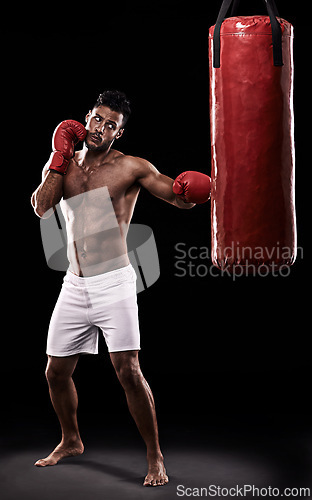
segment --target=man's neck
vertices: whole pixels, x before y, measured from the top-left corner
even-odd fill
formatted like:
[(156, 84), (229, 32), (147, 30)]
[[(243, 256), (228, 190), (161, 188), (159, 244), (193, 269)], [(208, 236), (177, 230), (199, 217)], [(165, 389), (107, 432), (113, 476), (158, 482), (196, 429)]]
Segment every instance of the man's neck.
[(82, 151), (81, 157), (83, 162), (86, 167), (91, 166), (98, 166), (104, 163), (105, 160), (109, 154), (111, 150), (111, 144), (106, 150), (102, 151), (95, 151), (89, 150), (84, 144)]

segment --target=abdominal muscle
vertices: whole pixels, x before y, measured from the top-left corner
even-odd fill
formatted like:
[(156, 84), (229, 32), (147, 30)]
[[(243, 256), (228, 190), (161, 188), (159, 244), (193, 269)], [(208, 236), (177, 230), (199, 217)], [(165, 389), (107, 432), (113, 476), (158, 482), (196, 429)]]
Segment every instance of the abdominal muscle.
[(67, 254), (70, 265), (69, 270), (79, 276), (92, 276), (104, 273), (127, 266), (129, 262), (127, 251), (126, 238), (128, 225), (117, 218), (110, 199), (103, 200), (102, 192), (99, 200), (99, 194), (90, 196), (90, 192), (67, 200), (62, 200), (61, 205), (66, 222), (67, 237), (68, 241)]
[(122, 239), (118, 228), (89, 237), (72, 242), (68, 244), (68, 258), (70, 263), (69, 270), (79, 276), (91, 276), (104, 273), (127, 266), (129, 263), (127, 252), (126, 244)]

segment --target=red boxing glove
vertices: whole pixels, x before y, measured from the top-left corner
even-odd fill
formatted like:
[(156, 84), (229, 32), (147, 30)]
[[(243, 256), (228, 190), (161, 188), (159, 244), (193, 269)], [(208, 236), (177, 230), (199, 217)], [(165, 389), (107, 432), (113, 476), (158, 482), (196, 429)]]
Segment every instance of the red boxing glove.
[(74, 155), (74, 146), (85, 138), (87, 133), (85, 127), (80, 123), (74, 120), (65, 120), (58, 125), (53, 134), (52, 143), (53, 152), (51, 153), (50, 160), (49, 169), (57, 172), (62, 175), (65, 175), (70, 160)]
[(194, 171), (187, 171), (180, 174), (175, 180), (173, 186), (173, 192), (181, 198), (184, 202), (188, 203), (192, 203), (199, 204), (207, 202), (210, 198), (211, 192), (211, 181), (210, 177), (202, 173)]

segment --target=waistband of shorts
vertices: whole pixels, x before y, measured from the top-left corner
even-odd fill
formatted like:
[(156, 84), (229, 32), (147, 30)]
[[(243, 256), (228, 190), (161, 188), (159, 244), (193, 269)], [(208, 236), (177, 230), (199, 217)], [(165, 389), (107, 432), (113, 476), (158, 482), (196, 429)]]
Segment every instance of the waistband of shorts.
[(111, 271), (101, 274), (92, 276), (82, 277), (76, 275), (67, 269), (66, 277), (69, 282), (77, 286), (86, 287), (91, 285), (106, 284), (112, 284), (121, 279), (131, 278), (136, 277), (136, 273), (132, 265), (128, 264), (127, 266)]

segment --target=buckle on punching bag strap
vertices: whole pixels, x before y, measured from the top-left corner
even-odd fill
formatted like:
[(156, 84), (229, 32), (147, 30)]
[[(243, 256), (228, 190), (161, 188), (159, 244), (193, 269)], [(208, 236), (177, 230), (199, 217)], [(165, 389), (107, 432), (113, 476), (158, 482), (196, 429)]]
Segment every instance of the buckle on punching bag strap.
[[(282, 32), (280, 24), (275, 16), (279, 16), (276, 5), (274, 0), (264, 0), (270, 20), (272, 32), (273, 52), (273, 60), (274, 66), (283, 66), (282, 49)], [(213, 42), (213, 68), (220, 68), (220, 34), (221, 26), (231, 5), (233, 0), (223, 0), (214, 29)], [(231, 16), (235, 16), (239, 5), (240, 0), (234, 0), (234, 1), (231, 12)]]

